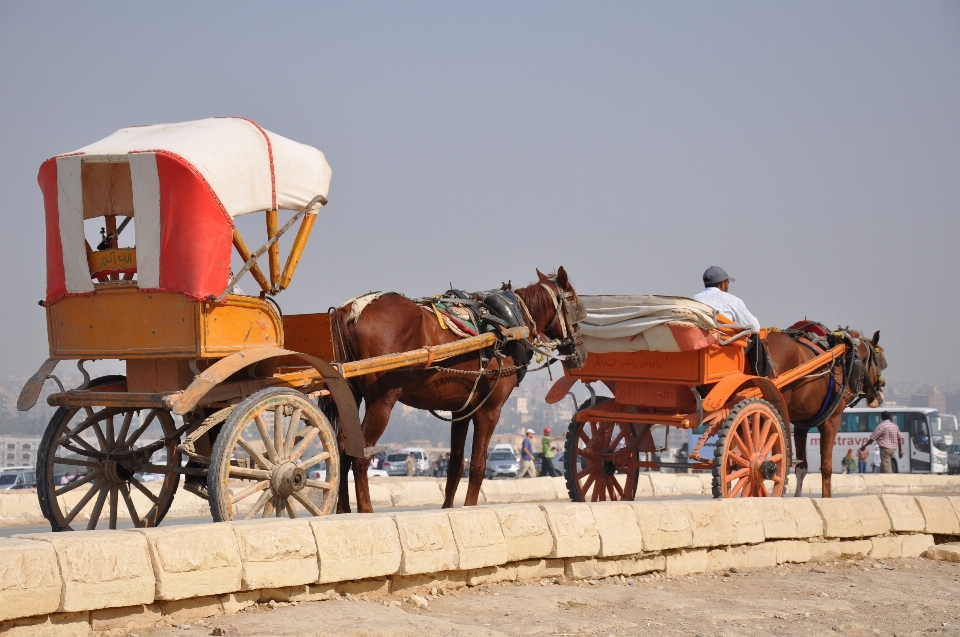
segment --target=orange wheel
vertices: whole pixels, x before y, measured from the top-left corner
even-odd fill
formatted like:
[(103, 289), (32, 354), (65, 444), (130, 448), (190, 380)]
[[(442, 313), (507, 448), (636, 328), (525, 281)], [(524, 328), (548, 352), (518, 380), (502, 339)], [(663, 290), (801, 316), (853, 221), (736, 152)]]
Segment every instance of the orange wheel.
[(639, 469), (637, 465), (639, 441), (636, 436), (632, 425), (626, 423), (589, 421), (585, 423), (571, 422), (567, 435), (564, 458), (564, 467), (567, 486), (572, 501), (587, 502), (633, 500), (636, 493)]
[(713, 474), (713, 494), (715, 498), (750, 497), (781, 497), (784, 492), (790, 460), (781, 417), (771, 403), (758, 398), (751, 398), (738, 403), (730, 412), (723, 424), (716, 444)]

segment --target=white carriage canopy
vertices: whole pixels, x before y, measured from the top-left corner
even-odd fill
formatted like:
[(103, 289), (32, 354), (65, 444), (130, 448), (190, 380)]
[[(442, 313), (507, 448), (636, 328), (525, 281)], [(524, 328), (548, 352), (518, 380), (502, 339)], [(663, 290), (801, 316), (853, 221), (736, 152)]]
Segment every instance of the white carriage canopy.
[(67, 295), (94, 293), (82, 221), (105, 215), (134, 216), (137, 284), (140, 289), (170, 290), (198, 298), (221, 294), (229, 280), (234, 216), (276, 209), (300, 210), (318, 195), (327, 197), (332, 172), (321, 151), (273, 133), (244, 118), (224, 117), (169, 124), (128, 127), (74, 152), (49, 159), (41, 167), (38, 178), (44, 198), (47, 233), (47, 303)]
[(715, 330), (718, 326), (715, 309), (691, 298), (668, 296), (642, 295), (580, 295), (587, 309), (587, 317), (580, 325), (587, 351), (594, 353), (647, 351), (673, 352), (688, 351), (706, 348), (718, 341)]

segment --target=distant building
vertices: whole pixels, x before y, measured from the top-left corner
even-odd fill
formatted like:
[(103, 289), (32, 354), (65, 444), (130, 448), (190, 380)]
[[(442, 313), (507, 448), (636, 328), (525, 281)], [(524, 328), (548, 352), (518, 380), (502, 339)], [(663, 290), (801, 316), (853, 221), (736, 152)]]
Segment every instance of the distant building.
[(921, 393), (910, 395), (910, 407), (927, 407), (935, 409), (941, 412), (947, 413), (947, 398), (938, 388), (934, 388), (930, 393)]
[(37, 451), (40, 441), (40, 437), (30, 437), (0, 436), (0, 466), (4, 467), (35, 466), (37, 458)]

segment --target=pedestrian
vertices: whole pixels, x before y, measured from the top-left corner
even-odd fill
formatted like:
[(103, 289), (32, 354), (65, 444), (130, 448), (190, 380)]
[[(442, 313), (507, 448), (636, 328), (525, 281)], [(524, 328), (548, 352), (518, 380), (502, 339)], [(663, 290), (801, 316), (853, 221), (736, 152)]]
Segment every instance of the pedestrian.
[(553, 466), (553, 459), (555, 456), (555, 452), (552, 446), (553, 440), (551, 433), (551, 429), (548, 427), (543, 429), (543, 435), (541, 443), (542, 453), (542, 457), (541, 474), (550, 477), (556, 477), (560, 475), (559, 471)]
[(527, 429), (521, 448), (520, 469), (516, 477), (518, 479), (524, 477), (529, 473), (530, 477), (537, 477), (534, 460), (533, 442), (534, 432), (532, 429)]
[(867, 461), (869, 457), (870, 453), (864, 448), (860, 448), (857, 453), (858, 465), (858, 471), (861, 475), (867, 473)]
[(872, 473), (879, 473), (880, 470), (881, 458), (879, 447), (875, 446), (872, 455)]
[(853, 451), (851, 447), (847, 453), (842, 460), (843, 473), (851, 474), (854, 473), (854, 468), (856, 465), (856, 461), (853, 456)]
[(408, 453), (406, 460), (405, 458), (406, 474), (409, 478), (415, 475), (415, 467), (416, 463), (414, 458), (413, 453)]
[(899, 458), (903, 458), (902, 445), (903, 440), (898, 426), (891, 419), (891, 413), (884, 411), (881, 415), (881, 422), (876, 428), (868, 440), (861, 448), (866, 448), (871, 442), (876, 442), (880, 452), (880, 473), (893, 473), (891, 458), (896, 450)]

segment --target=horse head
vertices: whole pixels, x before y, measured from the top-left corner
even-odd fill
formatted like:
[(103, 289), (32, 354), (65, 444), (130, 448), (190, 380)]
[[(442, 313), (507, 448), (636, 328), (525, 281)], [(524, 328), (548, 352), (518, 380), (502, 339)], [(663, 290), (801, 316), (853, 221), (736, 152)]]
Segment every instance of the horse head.
[(579, 323), (586, 318), (586, 307), (580, 299), (570, 281), (565, 269), (561, 265), (555, 275), (545, 275), (537, 269), (539, 284), (550, 296), (554, 310), (554, 317), (541, 332), (549, 338), (560, 341), (558, 348), (561, 354), (566, 356), (564, 366), (575, 369), (582, 367), (585, 362), (587, 353), (580, 330)]
[(864, 366), (858, 391), (858, 395), (866, 399), (869, 407), (874, 408), (879, 407), (884, 401), (883, 390), (886, 382), (881, 373), (887, 366), (883, 348), (878, 345), (880, 332), (878, 330), (869, 341), (857, 333), (853, 334), (858, 337), (857, 352)]

